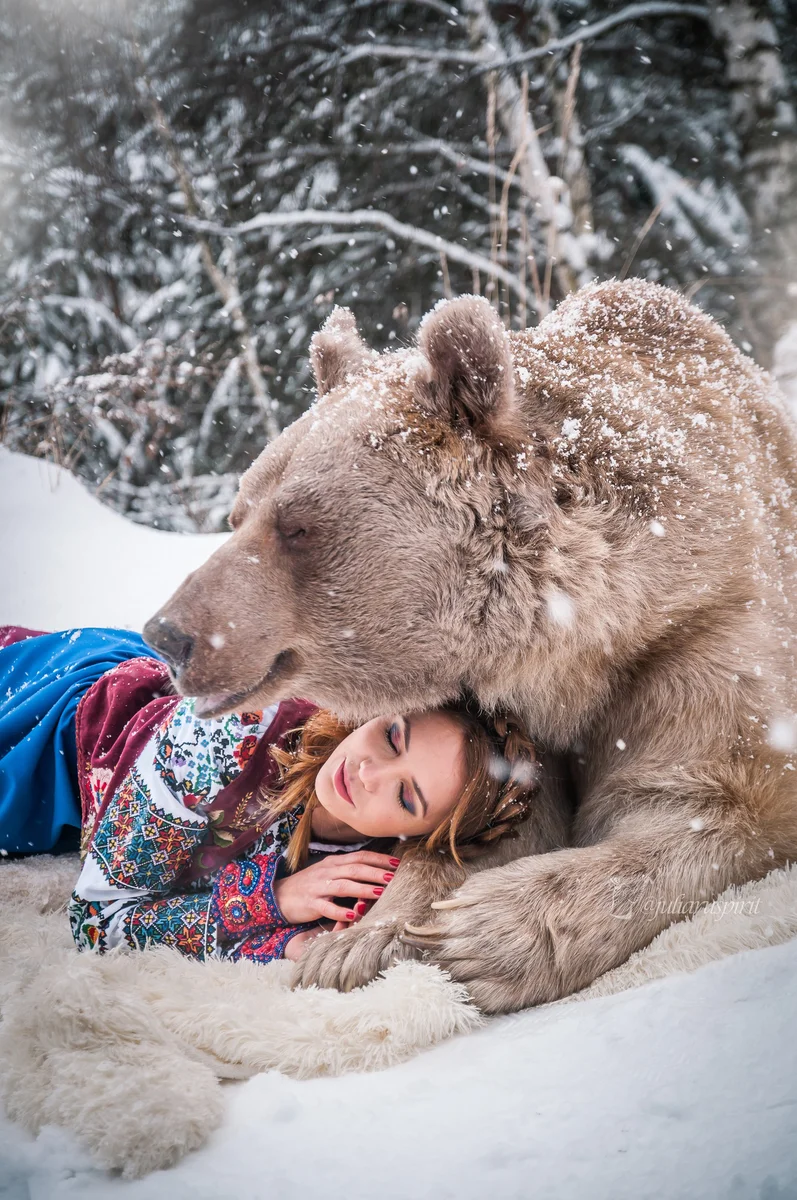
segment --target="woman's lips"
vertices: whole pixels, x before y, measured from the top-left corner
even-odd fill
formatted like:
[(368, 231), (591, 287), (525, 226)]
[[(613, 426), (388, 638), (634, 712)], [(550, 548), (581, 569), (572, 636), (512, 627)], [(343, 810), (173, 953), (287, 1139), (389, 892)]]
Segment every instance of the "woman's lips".
[(354, 804), (349, 790), (345, 758), (334, 775), (334, 785), (336, 790), (344, 800), (353, 805)]

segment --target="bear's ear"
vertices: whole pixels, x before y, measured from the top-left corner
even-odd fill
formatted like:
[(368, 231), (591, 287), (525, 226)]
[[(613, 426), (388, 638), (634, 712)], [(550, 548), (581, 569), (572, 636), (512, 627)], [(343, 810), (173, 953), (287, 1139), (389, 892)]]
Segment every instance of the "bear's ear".
[(341, 384), (373, 357), (373, 353), (360, 338), (353, 313), (348, 308), (336, 307), (310, 342), (310, 360), (315, 379), (318, 395), (323, 396)]
[(419, 330), (419, 348), (431, 366), (431, 380), (418, 383), (424, 394), (418, 398), (423, 406), (442, 419), (455, 423), (464, 421), (480, 436), (488, 440), (508, 434), (517, 423), (517, 406), (514, 387), (512, 358), (505, 329), (494, 309), (484, 297), (463, 296), (453, 300), (441, 302), (424, 319)]

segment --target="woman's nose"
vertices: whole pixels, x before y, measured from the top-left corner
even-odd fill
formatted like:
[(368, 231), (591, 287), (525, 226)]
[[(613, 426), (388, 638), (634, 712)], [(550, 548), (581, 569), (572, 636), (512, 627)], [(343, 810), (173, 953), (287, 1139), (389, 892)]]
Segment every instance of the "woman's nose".
[(365, 758), (360, 762), (358, 773), (361, 783), (367, 792), (376, 792), (384, 782), (389, 769), (388, 765), (377, 762), (369, 758)]

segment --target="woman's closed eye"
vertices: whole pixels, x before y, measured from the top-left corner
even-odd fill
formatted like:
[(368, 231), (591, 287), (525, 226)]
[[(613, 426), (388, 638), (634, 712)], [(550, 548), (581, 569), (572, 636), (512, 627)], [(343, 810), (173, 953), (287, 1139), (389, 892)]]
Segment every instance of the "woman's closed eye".
[[(402, 729), (396, 721), (386, 728), (385, 735), (388, 743), (396, 756), (400, 756), (402, 749)], [(399, 784), (398, 801), (400, 807), (412, 816), (416, 815), (415, 807), (409, 797), (408, 791), (403, 782)]]
[(412, 803), (408, 799), (408, 793), (403, 783), (399, 784), (398, 800), (400, 807), (412, 816), (416, 815), (415, 809)]
[(390, 747), (396, 755), (400, 755), (401, 751), (400, 729), (397, 723), (394, 722), (386, 728), (385, 733), (386, 739)]

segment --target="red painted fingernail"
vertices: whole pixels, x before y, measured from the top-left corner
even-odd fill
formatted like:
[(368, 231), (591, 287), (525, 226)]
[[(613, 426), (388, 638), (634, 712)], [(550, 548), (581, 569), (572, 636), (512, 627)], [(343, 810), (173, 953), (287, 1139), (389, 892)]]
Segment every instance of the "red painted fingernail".
[(366, 911), (367, 906), (364, 900), (359, 900), (356, 905), (356, 909), (357, 913), (362, 914)]
[(355, 913), (351, 911), (347, 911), (345, 914), (346, 918), (350, 920), (354, 920), (355, 918)]
[(381, 887), (376, 887), (372, 890), (376, 896), (381, 896), (383, 893), (385, 889)]
[(392, 866), (398, 867), (400, 864), (400, 860), (397, 858), (390, 858), (389, 861)]
[(382, 877), (386, 880), (385, 881), (389, 883), (394, 878), (394, 874), (392, 873), (387, 873)]

